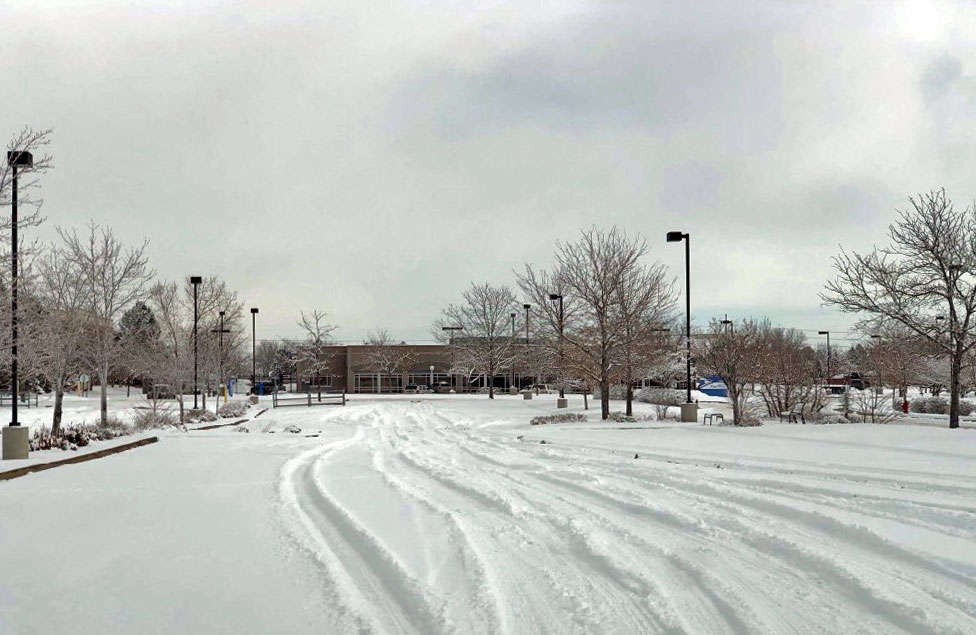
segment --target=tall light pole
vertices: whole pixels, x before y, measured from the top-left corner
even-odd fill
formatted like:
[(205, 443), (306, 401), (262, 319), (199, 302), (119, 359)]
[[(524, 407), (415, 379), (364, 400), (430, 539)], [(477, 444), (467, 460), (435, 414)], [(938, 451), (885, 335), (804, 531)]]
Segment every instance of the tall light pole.
[(33, 168), (33, 158), (31, 153), (26, 151), (7, 151), (7, 161), (12, 170), (11, 241), (11, 333), (12, 337), (11, 350), (11, 422), (2, 432), (2, 459), (27, 459), (29, 452), (29, 429), (21, 426), (18, 419), (18, 392), (19, 388), (18, 367), (18, 226), (18, 167)]
[(193, 335), (194, 349), (194, 378), (193, 382), (194, 404), (194, 409), (198, 409), (198, 395), (199, 391), (198, 384), (198, 324), (199, 320), (198, 311), (198, 287), (202, 282), (202, 276), (191, 276), (190, 281), (193, 287), (194, 309)]
[[(527, 303), (523, 303), (523, 308), (525, 312), (525, 350), (524, 352), (526, 361), (529, 362), (529, 313), (531, 305)], [(531, 371), (531, 362), (530, 364), (530, 373)], [(529, 388), (531, 391), (531, 384)], [(531, 374), (530, 379), (531, 381)]]
[(256, 395), (256, 316), (259, 312), (258, 308), (251, 308), (250, 311), (252, 315), (252, 364), (251, 387), (251, 394)]
[(826, 383), (829, 394), (833, 391), (830, 387), (831, 375), (830, 366), (831, 358), (830, 335), (829, 331), (823, 330), (825, 331), (818, 331), (818, 335), (825, 335), (827, 344), (826, 371)]
[(558, 358), (557, 381), (559, 384), (559, 398), (564, 400), (565, 396), (564, 387), (562, 379), (563, 369), (563, 346), (564, 324), (563, 299), (563, 294), (549, 293), (549, 299), (554, 302), (558, 300), (558, 317), (559, 335)]
[(872, 334), (870, 337), (875, 340), (875, 371), (878, 384), (878, 388), (874, 394), (883, 395), (883, 386), (881, 374), (880, 351), (882, 335), (878, 334)]
[(682, 408), (682, 421), (697, 421), (697, 408), (692, 407), (691, 388), (691, 325), (690, 312), (691, 308), (690, 297), (690, 234), (677, 231), (671, 231), (666, 234), (666, 242), (685, 242), (686, 321), (686, 361), (687, 405)]
[(459, 326), (443, 326), (441, 330), (449, 332), (449, 346), (451, 349), (452, 358), (451, 363), (451, 369), (452, 389), (456, 394), (456, 384), (455, 361), (455, 350), (453, 345), (454, 333), (456, 331), (463, 330), (463, 328)]
[(511, 365), (511, 375), (510, 390), (515, 384), (515, 351), (516, 329), (516, 325), (515, 321), (516, 315), (515, 311), (510, 313), (512, 332), (511, 343), (513, 354)]

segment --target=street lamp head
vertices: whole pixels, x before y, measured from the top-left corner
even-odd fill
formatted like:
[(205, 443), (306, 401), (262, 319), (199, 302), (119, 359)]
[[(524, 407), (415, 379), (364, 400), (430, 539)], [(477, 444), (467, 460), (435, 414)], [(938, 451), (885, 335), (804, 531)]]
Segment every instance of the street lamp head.
[(526, 303), (524, 304), (523, 305), (523, 309), (527, 310), (531, 308), (531, 305), (527, 303)]
[(223, 317), (227, 313), (224, 311), (219, 311), (219, 316)]
[(510, 313), (510, 317), (513, 318), (517, 317), (515, 312), (511, 312), (513, 313)]
[(200, 276), (191, 276), (190, 279), (191, 284), (195, 285), (203, 283), (202, 282), (202, 277)]
[(728, 319), (724, 319), (720, 321), (721, 324), (726, 325), (730, 325), (734, 322), (733, 321)]
[(940, 321), (945, 319), (945, 316), (939, 315), (940, 316), (936, 316), (935, 319), (936, 321)]
[(679, 231), (670, 231), (672, 232), (667, 232), (666, 236), (667, 242), (680, 242), (687, 235)]
[(818, 331), (818, 335), (829, 335), (829, 331)]
[(257, 314), (259, 313), (259, 309), (257, 308), (251, 308), (250, 311), (253, 314)]
[(33, 167), (33, 158), (31, 153), (26, 151), (8, 151), (7, 154), (8, 165), (16, 167)]
[(562, 298), (561, 294), (550, 293), (548, 298), (552, 301), (554, 301), (558, 300)]

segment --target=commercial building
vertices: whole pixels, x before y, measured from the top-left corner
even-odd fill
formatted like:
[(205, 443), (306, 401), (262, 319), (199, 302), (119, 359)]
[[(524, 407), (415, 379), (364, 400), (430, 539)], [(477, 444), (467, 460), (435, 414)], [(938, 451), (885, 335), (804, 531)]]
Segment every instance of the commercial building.
[[(297, 372), (303, 390), (309, 385), (325, 389), (344, 390), (348, 393), (380, 393), (403, 392), (407, 386), (425, 386), (440, 392), (468, 392), (487, 387), (490, 380), (480, 376), (471, 378), (467, 372), (457, 369), (453, 372), (452, 348), (446, 345), (418, 345), (406, 344), (383, 346), (362, 345), (338, 345), (322, 347), (319, 357), (320, 372), (310, 375), (307, 371), (310, 364), (299, 362)], [(507, 390), (511, 384), (511, 369), (502, 369), (492, 380), (496, 389)], [(516, 374), (515, 385), (528, 386), (533, 382), (533, 378)]]

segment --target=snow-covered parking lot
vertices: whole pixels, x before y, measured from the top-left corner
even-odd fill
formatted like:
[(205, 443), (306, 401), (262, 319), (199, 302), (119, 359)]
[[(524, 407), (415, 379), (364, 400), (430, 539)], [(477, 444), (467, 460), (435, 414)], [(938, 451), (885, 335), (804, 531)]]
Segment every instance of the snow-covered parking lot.
[(5, 633), (621, 633), (976, 633), (976, 431), (900, 425), (771, 425), (750, 429), (672, 423), (603, 424), (592, 409), (588, 423), (528, 426), (531, 416), (554, 411), (554, 401), (436, 395), (413, 399), (352, 399), (348, 407), (274, 409), (247, 424), (249, 435), (230, 428), (163, 435), (159, 443), (119, 455), (0, 483), (0, 632)]

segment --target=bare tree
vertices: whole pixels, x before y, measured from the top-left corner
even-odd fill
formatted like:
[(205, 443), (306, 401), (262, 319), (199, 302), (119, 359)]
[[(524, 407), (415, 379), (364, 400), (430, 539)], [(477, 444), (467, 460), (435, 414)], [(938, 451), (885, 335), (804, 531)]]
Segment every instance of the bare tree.
[(759, 422), (750, 403), (750, 398), (754, 392), (756, 381), (756, 358), (760, 335), (760, 326), (756, 321), (747, 319), (736, 324), (734, 330), (727, 329), (717, 320), (711, 320), (708, 332), (693, 340), (695, 348), (694, 353), (698, 366), (703, 372), (720, 377), (726, 385), (733, 410), (733, 419), (736, 425), (751, 425)]
[(297, 344), (297, 359), (298, 367), (302, 369), (302, 379), (309, 380), (320, 377), (329, 372), (330, 362), (329, 358), (323, 354), (323, 349), (332, 342), (331, 333), (339, 327), (326, 322), (327, 313), (314, 309), (309, 315), (302, 310), (298, 324), (305, 333), (305, 338)]
[(822, 408), (822, 400), (817, 398), (819, 393), (818, 365), (815, 352), (807, 345), (805, 336), (799, 330), (772, 327), (767, 320), (756, 323), (757, 335), (752, 354), (758, 391), (766, 407), (768, 415), (774, 417), (798, 409), (805, 409), (814, 414)]
[(57, 434), (61, 426), (65, 386), (68, 380), (79, 373), (83, 367), (82, 351), (89, 321), (88, 304), (84, 286), (78, 276), (78, 272), (61, 248), (54, 245), (40, 262), (38, 297), (42, 308), (36, 318), (37, 331), (33, 339), (39, 349), (38, 361), (40, 370), (50, 381), (55, 397), (52, 424), (52, 434)]
[(621, 371), (619, 377), (625, 382), (626, 390), (625, 415), (632, 416), (633, 388), (634, 383), (646, 376), (646, 369), (666, 353), (660, 346), (661, 338), (656, 334), (663, 325), (673, 319), (676, 297), (673, 280), (669, 280), (666, 268), (658, 263), (644, 266), (635, 266), (624, 272), (622, 281), (617, 291), (618, 303), (613, 317), (623, 325), (620, 352)]
[(407, 371), (416, 358), (409, 347), (402, 343), (398, 343), (392, 338), (387, 330), (378, 328), (368, 335), (364, 344), (370, 348), (366, 358), (369, 369), (374, 370), (382, 376), (386, 376), (392, 389), (394, 376), (401, 375)]
[[(621, 361), (628, 344), (645, 340), (643, 327), (636, 327), (642, 315), (646, 318), (657, 312), (665, 313), (674, 300), (670, 282), (665, 279), (663, 268), (658, 264), (645, 265), (640, 261), (648, 252), (646, 242), (640, 238), (631, 239), (622, 231), (614, 227), (607, 231), (592, 228), (582, 232), (579, 241), (572, 243), (557, 243), (552, 272), (538, 271), (527, 265), (523, 273), (518, 275), (519, 286), (532, 302), (537, 322), (545, 326), (545, 342), (556, 351), (557, 363), (561, 376), (565, 376), (567, 362), (572, 362), (575, 375), (600, 388), (603, 398), (601, 410), (603, 420), (609, 417), (609, 389), (612, 380), (626, 360)], [(550, 293), (562, 296), (563, 312), (560, 316), (558, 305), (550, 301)]]
[(480, 284), (472, 283), (468, 290), (462, 292), (462, 303), (450, 305), (442, 311), (442, 318), (436, 321), (434, 327), (435, 337), (443, 339), (443, 326), (460, 326), (463, 334), (454, 336), (456, 366), (467, 369), (469, 375), (484, 377), (488, 384), (489, 398), (494, 399), (494, 379), (500, 369), (511, 364), (515, 352), (510, 331), (510, 314), (517, 305), (514, 293), (508, 286), (493, 286), (486, 282)]
[[(149, 394), (156, 396), (155, 383), (167, 385), (179, 403), (179, 423), (185, 423), (185, 391), (193, 382), (193, 305), (186, 301), (186, 289), (174, 282), (158, 282), (149, 289), (149, 305), (153, 312), (160, 336), (140, 342), (137, 350), (142, 356), (141, 371), (153, 380), (154, 388)], [(183, 286), (189, 286), (188, 279)]]
[[(865, 322), (880, 320), (901, 325), (910, 332), (927, 341), (950, 359), (950, 399), (949, 428), (959, 428), (960, 377), (964, 357), (976, 341), (972, 336), (976, 309), (976, 207), (971, 206), (961, 212), (956, 211), (943, 188), (909, 198), (910, 209), (900, 212), (898, 220), (889, 227), (890, 245), (865, 254), (844, 251), (832, 261), (838, 276), (827, 284), (821, 299), (845, 312), (866, 314)], [(939, 315), (947, 316), (948, 337), (940, 337), (934, 319)]]
[[(18, 166), (18, 228), (40, 225), (43, 220), (41, 216), (42, 199), (35, 194), (38, 188), (38, 176), (53, 168), (53, 158), (44, 151), (49, 144), (53, 133), (53, 129), (37, 130), (26, 127), (10, 139), (7, 145), (7, 150), (17, 152), (30, 152), (33, 157), (33, 166)], [(12, 168), (4, 155), (0, 164), (0, 207), (11, 206), (12, 194)], [(3, 215), (0, 219), (0, 229), (10, 231), (10, 216)]]
[(108, 423), (107, 388), (110, 368), (119, 343), (115, 335), (115, 324), (125, 310), (134, 302), (144, 296), (146, 286), (152, 276), (145, 254), (148, 240), (136, 247), (126, 247), (114, 234), (111, 228), (102, 228), (91, 222), (87, 234), (80, 235), (74, 230), (57, 229), (64, 244), (65, 256), (75, 268), (74, 274), (82, 286), (92, 318), (92, 338), (88, 352), (99, 379), (101, 389), (100, 400), (101, 423)]

